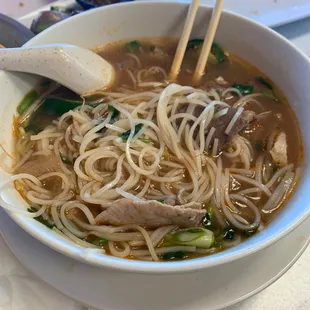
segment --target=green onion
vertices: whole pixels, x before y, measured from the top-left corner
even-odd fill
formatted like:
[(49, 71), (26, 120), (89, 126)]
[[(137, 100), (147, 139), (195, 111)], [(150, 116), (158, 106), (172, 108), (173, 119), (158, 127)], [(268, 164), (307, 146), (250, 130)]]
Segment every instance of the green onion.
[(149, 139), (145, 138), (140, 138), (139, 141), (140, 139), (143, 143), (150, 144), (151, 142)]
[(263, 94), (267, 97), (268, 97), (274, 101), (277, 102), (279, 102), (279, 100), (275, 95), (273, 91), (274, 90), (269, 89), (265, 89), (263, 92)]
[(234, 240), (235, 236), (235, 230), (231, 228), (226, 228), (225, 230), (224, 228), (223, 235), (223, 239)]
[(214, 235), (212, 231), (203, 228), (197, 227), (193, 227), (195, 228), (191, 228), (180, 230), (179, 230), (168, 235), (164, 238), (163, 246), (180, 245), (188, 245), (195, 246), (200, 248), (204, 248), (208, 249), (209, 248), (213, 245), (214, 241)]
[(211, 48), (211, 52), (214, 56), (215, 54), (216, 60), (217, 58), (217, 63), (221, 63), (224, 62), (225, 58), (225, 56), (224, 52), (220, 46), (218, 44), (214, 43), (213, 43)]
[(211, 207), (210, 211), (206, 212), (205, 216), (203, 217), (202, 224), (203, 224), (205, 228), (210, 228), (208, 227), (212, 226), (212, 220), (213, 210)]
[(20, 103), (17, 108), (17, 112), (21, 115), (26, 111), (37, 97), (37, 95), (38, 95), (36, 90), (31, 90), (31, 91), (27, 93), (25, 97), (24, 97)]
[(192, 49), (194, 50), (198, 50), (198, 49), (200, 50), (203, 44), (204, 40), (202, 39), (193, 39), (189, 41), (188, 42), (186, 49), (188, 50)]
[(81, 102), (77, 101), (69, 100), (68, 99), (56, 98), (50, 97), (52, 98), (48, 98), (44, 101), (40, 110), (44, 113), (49, 114), (56, 114), (60, 115), (72, 110), (81, 105)]
[(265, 147), (265, 141), (261, 140), (257, 140), (255, 144), (255, 146), (256, 150), (261, 151), (263, 151)]
[(164, 204), (164, 199), (160, 199), (157, 201)]
[(272, 90), (273, 88), (270, 82), (267, 82), (266, 79), (262, 78), (263, 77), (259, 77), (255, 79), (257, 80), (257, 81), (266, 87)]
[[(125, 142), (128, 138), (131, 132), (131, 130), (126, 130), (128, 131), (123, 132), (120, 136)], [(139, 123), (141, 124), (137, 124), (135, 127), (134, 135), (132, 136), (134, 136), (142, 129), (143, 125), (144, 124)]]
[(133, 53), (138, 51), (141, 45), (139, 41), (133, 40), (135, 41), (132, 41), (126, 44), (126, 48), (129, 52)]
[[(53, 229), (54, 225), (55, 227), (54, 223), (50, 222), (51, 221), (46, 220), (41, 216), (40, 216), (33, 218), (50, 229)], [(27, 208), (28, 212), (33, 213), (37, 212), (38, 211), (33, 208)]]
[(261, 77), (256, 78), (256, 80), (264, 86), (267, 88), (263, 91), (263, 94), (267, 97), (268, 97), (276, 102), (279, 102), (279, 100), (274, 93), (272, 84), (268, 81), (265, 79)]
[(61, 11), (59, 7), (57, 6), (51, 6), (50, 9), (52, 11)]
[(108, 106), (108, 110), (109, 112), (113, 112), (111, 118), (111, 122), (115, 122), (118, 117), (120, 113), (119, 110), (115, 109), (113, 106), (109, 105)]
[(156, 47), (153, 45), (149, 47), (149, 50), (152, 52), (154, 52)]
[[(225, 56), (224, 52), (220, 46), (218, 45), (219, 44), (213, 43), (211, 48), (211, 52), (208, 59), (208, 62), (215, 63), (219, 63), (217, 64), (224, 62), (225, 58)], [(204, 40), (200, 39), (193, 39), (188, 42), (186, 50), (192, 50), (200, 52), (203, 44)]]
[(108, 242), (108, 240), (101, 238), (97, 237), (96, 239), (90, 242), (91, 243), (99, 247), (101, 247), (105, 246)]
[(162, 255), (162, 259), (165, 260), (182, 259), (186, 257), (186, 252), (182, 251), (178, 251), (176, 252), (172, 252), (166, 253)]
[(253, 86), (247, 85), (243, 85), (235, 83), (231, 86), (234, 88), (238, 89), (241, 93), (241, 94), (245, 95), (254, 93), (253, 92), (253, 88), (254, 90)]

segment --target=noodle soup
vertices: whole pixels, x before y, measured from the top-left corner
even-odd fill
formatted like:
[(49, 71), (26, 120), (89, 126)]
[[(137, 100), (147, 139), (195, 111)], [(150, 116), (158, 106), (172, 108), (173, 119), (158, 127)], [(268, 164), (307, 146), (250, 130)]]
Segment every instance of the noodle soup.
[(182, 69), (175, 84), (170, 82), (168, 75), (177, 44), (176, 40), (164, 38), (153, 38), (109, 43), (96, 50), (117, 69), (117, 79), (111, 89), (81, 97), (53, 82), (43, 81), (20, 102), (15, 125), (17, 162), (14, 167), (15, 186), (30, 205), (29, 212), (39, 221), (84, 247), (96, 248), (103, 253), (124, 258), (158, 261), (185, 259), (214, 253), (236, 245), (263, 229), (285, 204), (297, 182), (302, 158), (302, 147), (297, 120), (281, 91), (263, 74), (234, 55), (213, 44), (207, 70), (199, 85), (192, 85), (192, 76), (203, 42), (198, 39), (189, 41)]

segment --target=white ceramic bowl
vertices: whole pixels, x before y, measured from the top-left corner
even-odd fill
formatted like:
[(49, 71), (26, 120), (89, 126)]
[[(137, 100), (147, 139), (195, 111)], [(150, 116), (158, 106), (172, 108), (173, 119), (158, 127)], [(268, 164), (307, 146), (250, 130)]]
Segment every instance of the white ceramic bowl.
[[(300, 183), (294, 194), (283, 210), (269, 226), (263, 231), (234, 248), (211, 256), (197, 259), (177, 262), (145, 262), (121, 259), (93, 253), (76, 245), (67, 239), (53, 232), (36, 221), (21, 215), (17, 212), (10, 213), (11, 217), (26, 231), (52, 248), (66, 255), (82, 261), (101, 266), (127, 271), (154, 273), (166, 273), (192, 271), (232, 261), (259, 250), (272, 244), (298, 226), (309, 214), (310, 186), (309, 155), (310, 145), (310, 107), (309, 103), (310, 93), (310, 64), (309, 59), (285, 39), (273, 31), (267, 28), (242, 17), (225, 12), (222, 17), (216, 37), (216, 41), (229, 51), (238, 55), (258, 68), (266, 74), (283, 90), (296, 114), (299, 122), (303, 139), (304, 151), (304, 168)], [(49, 43), (63, 43), (74, 44), (89, 48), (115, 40), (162, 36), (175, 37), (180, 36), (187, 10), (189, 4), (179, 3), (147, 2), (137, 2), (109, 6), (87, 12), (69, 19), (54, 26), (29, 41), (26, 45), (35, 45)], [(1, 112), (0, 143), (7, 150), (11, 150), (12, 144), (12, 121), (17, 105), (25, 94), (34, 86), (37, 78), (24, 74), (13, 74), (0, 72), (0, 83), (1, 95), (0, 106)], [(212, 11), (206, 7), (200, 7), (193, 30), (192, 37), (203, 37)], [(25, 208), (26, 204), (12, 185), (1, 194), (1, 199), (17, 208)], [(1, 171), (0, 176), (1, 181), (6, 178), (7, 174)]]

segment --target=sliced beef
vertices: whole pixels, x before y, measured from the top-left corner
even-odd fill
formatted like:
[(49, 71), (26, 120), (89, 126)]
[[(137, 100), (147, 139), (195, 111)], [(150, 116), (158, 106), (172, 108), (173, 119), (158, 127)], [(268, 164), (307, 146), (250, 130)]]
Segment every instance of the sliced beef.
[(212, 137), (210, 144), (212, 146), (215, 138), (219, 139), (219, 143), (218, 145), (220, 150), (224, 145), (230, 142), (235, 135), (239, 133), (253, 121), (255, 117), (255, 112), (248, 110), (243, 111), (227, 135), (225, 131), (227, 127), (236, 113), (238, 109), (236, 108), (228, 108), (227, 113), (213, 120), (208, 128), (208, 132), (206, 133), (206, 137), (210, 129), (213, 127), (216, 129)]
[(283, 166), (287, 165), (288, 161), (287, 154), (287, 145), (286, 134), (283, 132), (281, 132), (277, 137), (273, 146), (271, 150), (270, 149), (270, 153), (275, 163), (279, 164), (279, 165)]
[(52, 172), (59, 171), (60, 169), (58, 161), (55, 155), (51, 154), (52, 155), (40, 155), (32, 157), (24, 164), (15, 171), (15, 173), (27, 173), (33, 175), (37, 177), (47, 173)]
[(156, 228), (165, 225), (177, 225), (181, 227), (190, 227), (197, 226), (201, 221), (206, 211), (200, 208), (203, 206), (199, 203), (193, 202), (183, 206), (172, 206), (155, 201), (139, 202), (124, 198), (116, 201), (104, 211), (99, 214), (95, 219), (97, 224), (123, 225), (128, 224), (136, 224), (151, 228)]

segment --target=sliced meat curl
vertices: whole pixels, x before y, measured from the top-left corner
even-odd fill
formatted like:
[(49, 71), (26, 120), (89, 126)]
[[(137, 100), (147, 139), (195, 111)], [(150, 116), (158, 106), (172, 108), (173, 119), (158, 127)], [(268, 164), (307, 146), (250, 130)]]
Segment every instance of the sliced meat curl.
[[(108, 208), (99, 214), (95, 219), (97, 224), (107, 224), (119, 226), (120, 225), (135, 224), (150, 228), (156, 228), (165, 225), (177, 225), (181, 227), (196, 227), (201, 221), (206, 212), (200, 203), (192, 202), (182, 206), (171, 206), (154, 200), (150, 201), (140, 202), (134, 201), (130, 199), (124, 198), (115, 201), (112, 205), (108, 204)], [(102, 204), (103, 208), (104, 204)]]

